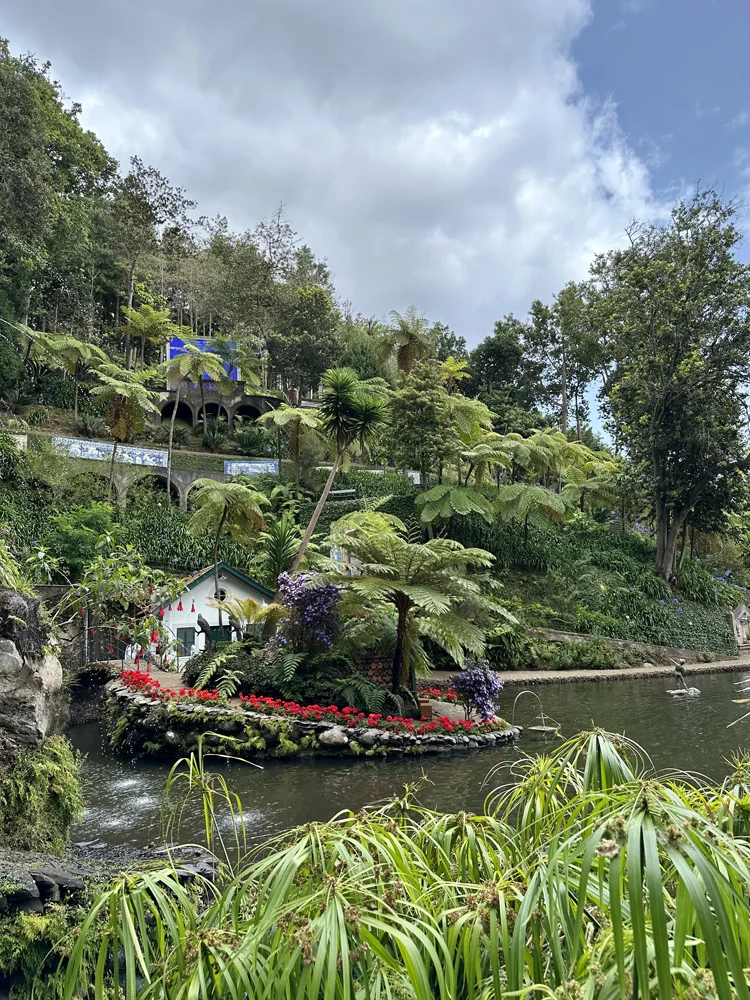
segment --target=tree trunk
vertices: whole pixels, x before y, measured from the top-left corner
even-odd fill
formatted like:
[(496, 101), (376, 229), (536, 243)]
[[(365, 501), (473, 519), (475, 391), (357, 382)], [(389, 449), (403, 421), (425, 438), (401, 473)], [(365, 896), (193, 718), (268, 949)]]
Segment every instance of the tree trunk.
[[(134, 276), (137, 263), (137, 259), (134, 259), (129, 271), (128, 282), (128, 309), (132, 309), (134, 293)], [(130, 333), (128, 328), (126, 328), (125, 337), (125, 365), (126, 371), (130, 366)], [(128, 319), (127, 327), (130, 327), (130, 320)]]
[(295, 479), (295, 483), (299, 485), (300, 477), (300, 449), (301, 427), (301, 419), (293, 422), (290, 436), (292, 447), (294, 465)]
[(78, 407), (79, 387), (78, 378), (74, 375), (74, 423), (77, 428), (78, 422)]
[(405, 641), (408, 619), (408, 606), (398, 606), (398, 616), (396, 645), (392, 665), (392, 682), (391, 684), (393, 693), (398, 693), (401, 686), (402, 667)]
[[(227, 516), (227, 507), (225, 506), (218, 525), (213, 547), (214, 569), (214, 575), (216, 600), (219, 601), (220, 597), (218, 558), (218, 548), (222, 530)], [(223, 621), (221, 608), (219, 608), (218, 613), (219, 634), (223, 642)]]
[(568, 426), (568, 401), (567, 378), (567, 368), (564, 347), (560, 358), (562, 362), (561, 373), (561, 429), (564, 434), (567, 434)]
[(201, 417), (204, 424), (204, 429), (205, 431), (206, 418), (205, 403), (205, 399), (203, 381), (202, 377), (199, 377), (199, 386), (201, 401)]
[(113, 495), (114, 487), (114, 475), (115, 459), (118, 443), (116, 439), (113, 442), (113, 447), (110, 465), (110, 470), (109, 487), (110, 495)]
[(687, 521), (683, 526), (680, 552), (676, 569), (681, 569), (684, 563), (687, 551), (688, 528)]
[(168, 502), (171, 502), (171, 480), (172, 462), (173, 440), (176, 416), (178, 407), (182, 380), (178, 380), (173, 410), (171, 417), (168, 444), (167, 490), (167, 496)]
[[(337, 454), (322, 493), (307, 527), (299, 548), (290, 568), (289, 572), (293, 573), (297, 571), (317, 525), (320, 516), (324, 507), (343, 458), (344, 452), (342, 448)], [(278, 592), (274, 600), (278, 599)]]

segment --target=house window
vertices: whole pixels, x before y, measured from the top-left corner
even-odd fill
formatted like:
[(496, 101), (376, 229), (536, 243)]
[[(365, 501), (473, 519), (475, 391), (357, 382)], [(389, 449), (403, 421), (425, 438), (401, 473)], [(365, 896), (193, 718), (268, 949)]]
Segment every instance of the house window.
[(189, 656), (191, 648), (195, 641), (195, 627), (176, 628), (177, 649), (179, 657)]
[(217, 593), (217, 591), (214, 592), (214, 599), (222, 601), (226, 601), (226, 592), (224, 589), (220, 589)]

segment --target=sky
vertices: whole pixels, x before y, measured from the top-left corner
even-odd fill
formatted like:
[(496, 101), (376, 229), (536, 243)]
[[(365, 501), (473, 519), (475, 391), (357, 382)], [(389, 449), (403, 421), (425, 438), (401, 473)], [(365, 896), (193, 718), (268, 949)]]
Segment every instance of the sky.
[(750, 194), (750, 91), (746, 66), (750, 19), (747, 0), (130, 0), (3, 0), (0, 27), (15, 53), (30, 51), (53, 64), (53, 74), (84, 108), (83, 119), (125, 168), (132, 153), (157, 167), (198, 202), (200, 214), (225, 214), (234, 230), (251, 228), (282, 204), (301, 238), (329, 263), (339, 295), (357, 311), (378, 316), (413, 305), (431, 320), (445, 322), (474, 346), (506, 312), (524, 315), (534, 297), (549, 301), (567, 281), (584, 278), (593, 255), (618, 245), (630, 220), (663, 220), (675, 199), (708, 184), (738, 199)]

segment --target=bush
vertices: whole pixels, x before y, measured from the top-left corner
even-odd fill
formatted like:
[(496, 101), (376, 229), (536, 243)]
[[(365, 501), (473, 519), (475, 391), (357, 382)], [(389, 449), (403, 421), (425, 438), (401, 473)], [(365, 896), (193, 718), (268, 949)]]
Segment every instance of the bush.
[(29, 406), (24, 413), (24, 418), (30, 426), (37, 426), (48, 423), (50, 418), (50, 410), (45, 406)]
[(599, 639), (590, 639), (586, 640), (565, 642), (554, 646), (549, 662), (549, 668), (555, 670), (563, 670), (586, 669), (594, 670), (605, 669), (621, 669), (627, 665), (626, 660), (615, 650), (606, 643)]
[[(181, 421), (175, 421), (172, 444), (174, 449), (178, 449), (187, 444), (190, 433), (190, 429), (187, 424)], [(171, 425), (169, 420), (165, 420), (156, 428), (153, 434), (153, 439), (156, 443), (168, 445)]]
[(77, 430), (90, 438), (104, 438), (108, 437), (108, 433), (106, 425), (102, 417), (94, 413), (84, 413), (80, 414), (77, 426)]
[(677, 589), (690, 599), (704, 605), (719, 607), (730, 609), (738, 606), (743, 600), (743, 594), (740, 588), (734, 586), (730, 583), (731, 571), (726, 571), (722, 576), (715, 576), (696, 559), (689, 559), (684, 563), (677, 576)]
[(498, 673), (492, 669), (487, 660), (479, 661), (468, 660), (463, 670), (453, 681), (453, 686), (460, 701), (464, 705), (468, 719), (470, 714), (474, 713), (484, 720), (495, 716), (497, 704), (503, 687), (503, 683)]
[(212, 417), (208, 417), (203, 423), (202, 442), (203, 446), (212, 452), (218, 452), (228, 439), (228, 430), (226, 421)]

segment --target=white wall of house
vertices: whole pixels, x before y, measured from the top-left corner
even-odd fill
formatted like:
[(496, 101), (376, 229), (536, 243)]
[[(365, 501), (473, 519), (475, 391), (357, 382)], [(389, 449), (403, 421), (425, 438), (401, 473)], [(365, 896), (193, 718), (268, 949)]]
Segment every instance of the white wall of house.
[[(168, 605), (164, 606), (163, 626), (169, 631), (172, 640), (183, 640), (187, 655), (179, 657), (180, 668), (190, 656), (191, 646), (195, 646), (194, 653), (200, 652), (205, 648), (206, 636), (197, 634), (197, 620), (199, 613), (213, 626), (218, 626), (218, 609), (209, 605), (209, 601), (214, 600), (215, 586), (213, 572), (209, 576), (187, 589), (173, 602), (171, 612)], [(227, 598), (236, 598), (240, 600), (251, 598), (263, 606), (267, 605), (269, 600), (264, 594), (231, 575), (220, 570), (220, 589), (225, 591)], [(196, 637), (191, 640), (190, 629), (195, 630)], [(183, 611), (176, 610), (182, 601)], [(195, 612), (190, 611), (194, 602)], [(224, 626), (228, 625), (224, 615)]]

